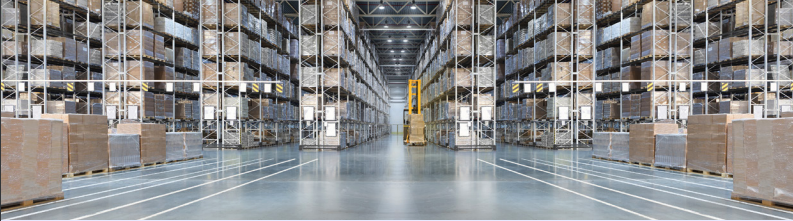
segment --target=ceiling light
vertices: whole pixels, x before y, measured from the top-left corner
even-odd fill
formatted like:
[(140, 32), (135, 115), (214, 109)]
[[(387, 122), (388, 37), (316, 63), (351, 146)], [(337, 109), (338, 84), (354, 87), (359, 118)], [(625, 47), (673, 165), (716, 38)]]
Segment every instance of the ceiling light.
[(402, 53), (406, 52), (404, 51), (406, 50), (401, 50)]
[(402, 41), (404, 42), (408, 42), (408, 40), (406, 39), (404, 40)]
[(386, 8), (383, 6), (379, 6), (379, 10), (380, 8), (381, 10)]
[(387, 25), (383, 26), (386, 28), (389, 28), (389, 26)]
[(395, 51), (393, 50), (389, 51), (393, 53)]
[(407, 28), (411, 28), (413, 26), (409, 25), (408, 24)]
[(387, 42), (392, 42), (392, 40), (390, 39), (388, 39)]
[(410, 9), (416, 9), (416, 6), (411, 6)]

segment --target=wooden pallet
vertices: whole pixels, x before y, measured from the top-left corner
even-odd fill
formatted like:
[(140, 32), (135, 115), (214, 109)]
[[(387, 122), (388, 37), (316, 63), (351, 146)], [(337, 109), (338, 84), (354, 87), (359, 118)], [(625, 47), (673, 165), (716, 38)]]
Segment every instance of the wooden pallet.
[(793, 211), (793, 204), (790, 204), (776, 201), (772, 200), (767, 200), (759, 198), (741, 195), (733, 192), (731, 195), (731, 199), (746, 202), (763, 205), (769, 207), (785, 210), (789, 211)]
[(121, 167), (111, 168), (110, 167), (109, 172), (116, 172), (128, 170), (141, 168), (141, 166), (139, 165), (135, 166), (129, 166)]
[(690, 173), (694, 173), (698, 174), (714, 176), (728, 178), (732, 178), (733, 176), (733, 175), (728, 173), (712, 172), (700, 170), (690, 169), (686, 169), (686, 172)]
[(153, 163), (149, 163), (143, 164), (139, 167), (147, 167), (161, 165), (165, 164), (167, 162), (157, 162)]
[(88, 171), (84, 172), (75, 173), (71, 173), (63, 174), (62, 177), (65, 178), (71, 178), (83, 176), (90, 176), (94, 174), (106, 173), (110, 171), (109, 170), (108, 168), (104, 168), (104, 169)]
[(686, 169), (687, 168), (679, 168), (675, 167), (663, 166), (653, 165), (654, 168), (659, 169), (674, 171), (679, 172), (687, 172)]
[(55, 195), (51, 196), (42, 197), (35, 199), (28, 200), (0, 205), (0, 211), (8, 211), (22, 208), (40, 204), (47, 203), (64, 199), (64, 193), (60, 193)]
[(653, 167), (653, 165), (649, 163), (639, 162), (630, 162), (630, 164), (636, 165), (640, 166)]

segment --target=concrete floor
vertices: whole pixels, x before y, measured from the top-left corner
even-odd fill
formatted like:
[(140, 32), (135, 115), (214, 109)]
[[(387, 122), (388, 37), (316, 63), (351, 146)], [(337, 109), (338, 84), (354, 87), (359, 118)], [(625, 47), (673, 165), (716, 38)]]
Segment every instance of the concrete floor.
[(63, 184), (66, 200), (1, 213), (1, 219), (293, 219), (750, 219), (793, 219), (793, 213), (729, 199), (732, 186), (731, 179), (686, 174), (590, 159), (591, 149), (556, 151), (506, 145), (500, 145), (497, 151), (454, 151), (431, 145), (423, 147), (404, 147), (398, 136), (390, 136), (356, 147), (341, 151), (301, 151), (294, 145), (245, 150), (227, 150), (205, 149), (205, 159), (103, 175), (65, 179)]

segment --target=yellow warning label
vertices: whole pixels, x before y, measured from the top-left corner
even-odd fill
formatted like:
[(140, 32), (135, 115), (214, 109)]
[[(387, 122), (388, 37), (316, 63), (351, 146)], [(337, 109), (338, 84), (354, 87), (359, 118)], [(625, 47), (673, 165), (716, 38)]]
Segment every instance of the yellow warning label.
[(517, 93), (519, 90), (519, 88), (515, 88), (511, 91), (514, 93)]
[(276, 84), (276, 91), (280, 93), (284, 92), (283, 91), (283, 86), (280, 84)]
[(652, 91), (653, 89), (653, 83), (651, 82), (649, 83), (648, 83), (647, 87), (647, 91)]
[(67, 91), (72, 92), (74, 91), (74, 83), (67, 83)]
[(0, 83), (0, 90), (5, 90), (5, 84), (4, 83)]
[(727, 91), (728, 87), (728, 83), (722, 83), (721, 87), (721, 91)]
[(537, 84), (536, 88), (536, 92), (541, 92), (543, 89), (543, 85), (541, 84)]
[(147, 83), (141, 83), (141, 87), (143, 91), (148, 91), (148, 87)]
[(252, 88), (253, 91), (258, 93), (259, 91), (259, 86), (258, 84), (254, 84), (253, 83)]

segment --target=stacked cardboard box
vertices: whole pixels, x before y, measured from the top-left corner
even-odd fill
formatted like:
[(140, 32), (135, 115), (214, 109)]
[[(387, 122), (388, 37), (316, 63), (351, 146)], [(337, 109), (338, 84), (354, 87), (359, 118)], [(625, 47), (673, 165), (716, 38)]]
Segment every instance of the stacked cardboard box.
[(166, 134), (165, 136), (166, 126), (161, 124), (145, 123), (123, 123), (117, 125), (117, 133), (122, 134), (136, 134), (140, 136), (140, 160), (142, 165), (157, 163), (166, 162)]
[(789, 160), (793, 158), (793, 137), (788, 133), (793, 130), (793, 118), (781, 118), (779, 119), (743, 119), (733, 121), (730, 135), (733, 139), (734, 151), (734, 165), (732, 169), (734, 178), (733, 196), (761, 199), (784, 203), (793, 204), (793, 182), (793, 163)]
[(721, 173), (728, 173), (727, 160), (728, 156), (727, 143), (727, 127), (733, 120), (742, 119), (753, 118), (752, 114), (715, 114), (713, 115), (698, 115), (690, 116), (688, 124), (687, 151), (687, 162), (686, 166), (688, 169)]
[(21, 119), (4, 117), (0, 121), (1, 139), (2, 153), (0, 163), (2, 167), (2, 179), (0, 191), (2, 191), (0, 203), (5, 204), (13, 203), (44, 198), (63, 198), (61, 179), (63, 155), (62, 150), (66, 148), (66, 142), (63, 138), (65, 133), (63, 120), (51, 119)]
[(181, 134), (183, 134), (184, 144), (184, 148), (185, 158), (189, 159), (203, 156), (203, 138), (200, 132), (185, 132)]
[(422, 114), (410, 114), (409, 118), (409, 128), (410, 128), (408, 140), (413, 143), (421, 142), (425, 142), (425, 138), (424, 133), (425, 125)]
[(184, 134), (179, 132), (167, 132), (165, 137), (166, 139), (166, 147), (165, 145), (166, 152), (166, 161), (170, 162), (172, 161), (181, 160), (185, 159)]
[(108, 148), (107, 117), (102, 115), (66, 114), (42, 114), (42, 118), (49, 119), (57, 119), (62, 120), (67, 125), (68, 143), (68, 158), (68, 168), (66, 173), (78, 173), (106, 169), (108, 168), (109, 153)]
[(629, 160), (632, 162), (646, 163), (651, 165), (655, 164), (656, 137), (655, 136), (659, 134), (678, 134), (678, 124), (658, 123), (646, 123), (644, 124), (634, 124), (630, 125)]
[(612, 145), (612, 133), (608, 132), (595, 132), (593, 138), (593, 156), (596, 157), (608, 159), (611, 159)]

